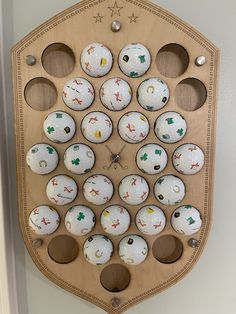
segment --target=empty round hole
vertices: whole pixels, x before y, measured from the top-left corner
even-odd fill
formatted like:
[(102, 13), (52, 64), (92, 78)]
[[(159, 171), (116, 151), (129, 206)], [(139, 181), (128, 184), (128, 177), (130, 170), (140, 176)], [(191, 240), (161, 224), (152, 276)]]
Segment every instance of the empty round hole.
[(78, 245), (75, 239), (69, 236), (65, 235), (61, 235), (54, 237), (50, 242), (48, 246), (48, 251), (49, 255), (55, 262), (63, 264), (66, 264), (71, 262), (77, 257), (78, 253)]
[(112, 264), (110, 265), (105, 267), (102, 271), (100, 276), (100, 280), (103, 287), (107, 290), (113, 292), (118, 292), (122, 291), (127, 288), (130, 282), (130, 273), (128, 269), (122, 265), (118, 264)]
[(165, 235), (156, 239), (153, 245), (152, 249), (154, 257), (160, 262), (163, 263), (168, 264), (176, 262), (182, 255), (183, 251), (183, 245), (181, 241), (176, 237), (171, 235)]
[(42, 64), (46, 72), (55, 77), (64, 77), (71, 73), (73, 71), (75, 64), (75, 57), (73, 51), (67, 45), (60, 43), (54, 43), (47, 47), (44, 51), (42, 55)]
[(28, 105), (34, 109), (40, 111), (48, 110), (49, 109), (56, 103), (57, 99), (57, 92), (56, 88), (53, 83), (49, 80), (45, 78), (41, 77), (37, 77), (28, 82), (25, 88), (24, 95), (25, 95), (25, 99)]
[(177, 77), (183, 74), (186, 70), (188, 66), (189, 62), (189, 57), (187, 51), (180, 45), (173, 43), (169, 44), (168, 44), (161, 48), (157, 54), (156, 59), (156, 64), (159, 72), (166, 77), (173, 78)]
[(207, 95), (207, 91), (205, 86), (200, 80), (193, 78), (189, 78), (182, 80), (177, 86), (174, 93), (174, 96), (176, 104), (182, 109), (186, 111), (194, 111), (198, 109), (205, 103)]

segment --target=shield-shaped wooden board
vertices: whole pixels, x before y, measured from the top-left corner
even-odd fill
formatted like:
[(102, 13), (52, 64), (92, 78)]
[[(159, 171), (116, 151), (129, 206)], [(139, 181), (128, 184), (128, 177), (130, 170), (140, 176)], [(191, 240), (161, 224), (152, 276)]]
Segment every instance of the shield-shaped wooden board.
[[(17, 169), (19, 217), (23, 238), (30, 255), (40, 271), (58, 286), (100, 307), (108, 313), (121, 313), (132, 305), (158, 293), (176, 283), (188, 273), (197, 261), (205, 245), (211, 221), (214, 157), (217, 72), (219, 53), (216, 47), (198, 32), (175, 16), (150, 2), (142, 0), (84, 0), (47, 21), (21, 40), (12, 50)], [(93, 77), (81, 69), (80, 57), (84, 47), (96, 43), (101, 43), (109, 48), (113, 56), (113, 66), (105, 76)], [(124, 110), (112, 111), (102, 105), (99, 96), (100, 86), (111, 77), (117, 77), (127, 81), (132, 89), (132, 100)], [(133, 74), (131, 78), (122, 72), (118, 64), (119, 53), (123, 47), (132, 43), (140, 43), (150, 51), (151, 61), (149, 69), (141, 76)], [(73, 110), (66, 106), (62, 99), (63, 86), (72, 78), (85, 78), (93, 85), (95, 92), (95, 99), (92, 105), (83, 111)], [(158, 111), (147, 110), (139, 105), (137, 98), (137, 90), (142, 81), (154, 77), (166, 83), (169, 89), (169, 102)], [(76, 123), (76, 131), (74, 137), (65, 143), (53, 143), (43, 132), (43, 123), (47, 116), (54, 111), (62, 111), (68, 113)], [(154, 131), (156, 118), (166, 111), (178, 112), (187, 122), (187, 131), (180, 141), (170, 144), (157, 138)], [(92, 143), (83, 136), (81, 126), (82, 118), (91, 111), (102, 111), (109, 116), (113, 124), (113, 134), (103, 143)], [(40, 143), (54, 146), (59, 156), (59, 164), (53, 172), (42, 175), (34, 173), (26, 164), (26, 155), (33, 145)], [(75, 180), (79, 189), (77, 197), (68, 205), (61, 206), (53, 204), (46, 196), (46, 185), (51, 178), (60, 174), (66, 174)], [(90, 146), (96, 155), (95, 166), (88, 172), (81, 174), (72, 173), (64, 166), (63, 153), (71, 144), (82, 143)], [(137, 111), (149, 121), (150, 129), (148, 135), (142, 141), (132, 144), (122, 139), (117, 130), (119, 119), (129, 111)], [(150, 175), (141, 171), (136, 164), (136, 155), (139, 148), (149, 143), (154, 143), (162, 146), (166, 150), (168, 157), (167, 165), (164, 170)], [(69, 208), (78, 204), (86, 205), (94, 211), (96, 218), (96, 225), (88, 235), (78, 236), (71, 233), (65, 225), (65, 216)], [(204, 153), (205, 161), (201, 170), (192, 175), (187, 175), (173, 167), (172, 158), (180, 156), (173, 154), (176, 148), (185, 143), (193, 143), (192, 148), (200, 147)], [(179, 177), (184, 183), (186, 190), (185, 198), (177, 205), (165, 204), (155, 197), (153, 187), (160, 177), (167, 174), (172, 174)], [(101, 226), (100, 219), (103, 208), (114, 204), (118, 204), (127, 208), (131, 218), (129, 229), (123, 235), (108, 235)], [(89, 176), (103, 174), (113, 182), (114, 190), (112, 198), (104, 205), (91, 204), (83, 195), (83, 183)], [(130, 205), (119, 197), (118, 188), (121, 179), (131, 174), (139, 175), (148, 182), (150, 192), (143, 204)], [(29, 225), (29, 216), (32, 210), (41, 205), (52, 206), (60, 215), (60, 223), (55, 232), (47, 235), (37, 235)], [(114, 251), (109, 261), (101, 265), (93, 265), (87, 261), (83, 253), (83, 245), (87, 238), (93, 239), (94, 234), (106, 235), (112, 241)], [(139, 209), (146, 205), (154, 205), (161, 208), (166, 218), (165, 228), (159, 234), (149, 235), (140, 232), (135, 223), (135, 217)], [(132, 265), (132, 259), (126, 263), (120, 258), (118, 246), (121, 239), (132, 234), (139, 235), (146, 241), (149, 250), (145, 260), (137, 265)], [(175, 209), (181, 206), (190, 207), (190, 205), (200, 212), (202, 223), (200, 230), (192, 234), (185, 234), (184, 231), (177, 232), (171, 224), (171, 218)], [(193, 170), (200, 165), (196, 163), (192, 166)], [(101, 60), (101, 67), (108, 61)], [(195, 222), (188, 220), (189, 225)], [(111, 29), (112, 22), (115, 29)]]

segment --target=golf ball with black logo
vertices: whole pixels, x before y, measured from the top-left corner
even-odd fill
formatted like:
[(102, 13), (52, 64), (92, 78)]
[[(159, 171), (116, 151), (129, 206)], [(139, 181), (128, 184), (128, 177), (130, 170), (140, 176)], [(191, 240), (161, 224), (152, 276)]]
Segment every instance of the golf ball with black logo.
[(94, 265), (100, 265), (104, 264), (110, 260), (112, 256), (113, 252), (113, 245), (110, 239), (103, 235), (95, 235), (91, 236), (85, 241), (83, 249), (84, 256), (86, 260), (90, 263)]
[(146, 241), (141, 237), (137, 235), (128, 235), (121, 240), (119, 244), (119, 255), (122, 260), (126, 263), (132, 265), (137, 265), (143, 262), (146, 258), (148, 254), (148, 246)]

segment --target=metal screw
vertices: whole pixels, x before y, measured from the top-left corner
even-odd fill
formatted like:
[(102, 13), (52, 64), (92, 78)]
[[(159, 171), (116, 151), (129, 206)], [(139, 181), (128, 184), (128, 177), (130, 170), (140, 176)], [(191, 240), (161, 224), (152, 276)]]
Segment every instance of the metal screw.
[(197, 66), (201, 66), (205, 64), (206, 63), (206, 59), (205, 56), (199, 56), (195, 59), (195, 63)]
[(118, 163), (119, 162), (121, 158), (119, 154), (112, 154), (111, 157), (111, 161), (114, 163)]
[(41, 239), (34, 239), (32, 242), (32, 243), (34, 247), (34, 248), (38, 248), (42, 246), (43, 242), (43, 240)]
[(36, 58), (32, 55), (27, 55), (26, 57), (26, 61), (27, 65), (31, 66), (35, 65), (36, 61)]
[(188, 245), (192, 248), (196, 248), (198, 245), (198, 240), (197, 240), (193, 238), (192, 238), (188, 240)]
[(118, 32), (121, 28), (121, 23), (118, 21), (116, 20), (112, 22), (111, 26), (111, 30), (114, 32)]
[(112, 306), (114, 307), (118, 307), (120, 305), (121, 301), (120, 299), (115, 297), (115, 299), (114, 297), (111, 301)]

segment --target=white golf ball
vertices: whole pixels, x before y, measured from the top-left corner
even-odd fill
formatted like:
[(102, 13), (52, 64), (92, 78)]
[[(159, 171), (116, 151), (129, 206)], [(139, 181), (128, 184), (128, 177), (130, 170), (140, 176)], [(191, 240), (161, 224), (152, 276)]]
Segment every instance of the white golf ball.
[(56, 205), (65, 205), (70, 203), (73, 202), (77, 195), (78, 190), (76, 182), (70, 177), (65, 175), (57, 175), (49, 180), (49, 181), (46, 188), (46, 193), (49, 200)]
[(185, 186), (182, 180), (174, 175), (169, 174), (161, 177), (155, 182), (154, 187), (154, 194), (157, 200), (163, 204), (166, 205), (175, 205), (179, 203), (184, 199), (185, 195)]
[(121, 138), (127, 142), (132, 143), (138, 143), (142, 141), (148, 136), (149, 130), (150, 128), (148, 119), (141, 113), (140, 112), (132, 111), (134, 112), (129, 112), (123, 115), (120, 119), (118, 125), (118, 131)]
[(90, 263), (94, 265), (100, 265), (104, 264), (110, 260), (112, 256), (113, 252), (113, 245), (110, 239), (109, 240), (106, 236), (97, 234), (97, 235), (90, 236), (85, 242), (84, 244), (83, 251), (85, 259)]
[(73, 173), (78, 174), (83, 174), (89, 172), (93, 167), (95, 163), (95, 155), (92, 149), (88, 146), (84, 144), (78, 143), (72, 145), (67, 148), (64, 154), (64, 163), (66, 168)]
[(95, 225), (95, 215), (92, 210), (88, 207), (83, 205), (76, 205), (69, 209), (66, 214), (65, 219), (65, 225), (68, 231), (69, 232), (77, 236), (82, 236), (88, 234), (92, 230)]
[(104, 45), (100, 43), (92, 43), (85, 47), (81, 54), (81, 66), (85, 73), (92, 77), (101, 77), (105, 75), (111, 70), (113, 63), (113, 58), (110, 50)]
[(120, 51), (118, 60), (121, 71), (126, 75), (132, 78), (139, 77), (146, 73), (150, 66), (151, 62), (151, 57), (149, 52), (147, 48), (141, 44), (139, 43), (134, 43), (126, 46)]
[(58, 228), (60, 221), (60, 217), (56, 210), (49, 206), (45, 205), (41, 205), (39, 206), (38, 206), (32, 210), (29, 216), (29, 226), (34, 233), (38, 235), (48, 235), (53, 233)]
[(146, 241), (141, 237), (137, 235), (128, 235), (121, 240), (119, 244), (119, 255), (122, 260), (126, 263), (132, 265), (137, 265), (143, 262), (146, 258), (148, 254), (148, 246)]
[(166, 112), (162, 114), (156, 119), (156, 120), (154, 128), (155, 129), (155, 133), (159, 140), (160, 140), (165, 143), (175, 143), (179, 141), (185, 136), (187, 129), (186, 121), (185, 120), (179, 113), (175, 112)]
[(184, 144), (180, 146), (174, 151), (172, 159), (175, 169), (182, 174), (189, 175), (195, 174), (196, 173), (200, 171), (204, 165), (204, 154), (201, 148), (199, 147), (195, 144)]
[(91, 83), (85, 79), (80, 77), (76, 77), (66, 82), (63, 88), (62, 98), (65, 104), (70, 108), (74, 110), (79, 111), (84, 110), (91, 106), (94, 100), (95, 94), (94, 89)]
[(104, 209), (101, 215), (101, 225), (104, 231), (109, 234), (114, 235), (120, 235), (126, 232), (128, 229), (130, 225), (130, 217), (129, 213), (126, 208), (123, 207), (119, 205), (111, 205)]
[(103, 175), (94, 175), (86, 179), (83, 186), (83, 194), (87, 201), (96, 205), (101, 205), (106, 203), (109, 202), (113, 195), (114, 189), (112, 181), (107, 177)]
[(200, 230), (202, 223), (200, 212), (194, 207), (190, 205), (185, 205), (176, 209), (173, 213), (171, 217), (171, 224), (175, 231), (185, 235), (188, 236), (192, 235), (196, 233)]
[(41, 174), (41, 175), (50, 173), (55, 170), (58, 164), (58, 158), (59, 160), (58, 154), (54, 147), (50, 145), (42, 143), (40, 143), (32, 146), (28, 151), (26, 155), (26, 161), (28, 165), (33, 172), (37, 174)]
[(120, 182), (118, 190), (119, 190), (119, 195), (122, 200), (126, 203), (132, 205), (137, 205), (143, 203), (147, 198), (149, 194), (149, 187), (147, 181), (142, 177), (138, 175), (129, 175), (125, 177), (120, 181)]
[(82, 133), (85, 138), (89, 141), (93, 143), (102, 143), (106, 141), (111, 136), (113, 129), (113, 125), (111, 120), (108, 115), (102, 112), (96, 111), (98, 112), (91, 112), (86, 115), (83, 119), (81, 125)]
[(121, 78), (115, 77), (116, 78), (111, 78), (104, 82), (100, 90), (100, 98), (103, 105), (108, 109), (114, 111), (118, 111), (123, 109), (127, 107), (129, 104), (131, 100), (132, 96), (131, 88), (127, 82)]
[(59, 111), (55, 112), (53, 112), (48, 115), (44, 122), (43, 127), (44, 132), (47, 137), (47, 138), (56, 143), (63, 143), (67, 142), (74, 136), (76, 129), (76, 125), (74, 120), (70, 115), (65, 112)]
[(142, 207), (138, 212), (135, 219), (137, 228), (143, 233), (147, 235), (156, 235), (160, 233), (164, 228), (166, 223), (166, 219), (164, 214), (162, 210), (158, 207), (153, 205), (149, 205)]
[(167, 103), (169, 99), (169, 90), (167, 85), (165, 82), (158, 78), (151, 78), (144, 80), (139, 86), (137, 92), (137, 98), (140, 105), (145, 109), (149, 111), (155, 111), (159, 110), (164, 107)]
[(139, 149), (136, 156), (136, 162), (139, 169), (143, 172), (147, 174), (155, 174), (159, 173), (164, 170), (167, 164), (168, 160), (167, 154), (164, 148), (159, 145), (155, 144), (146, 144)]

